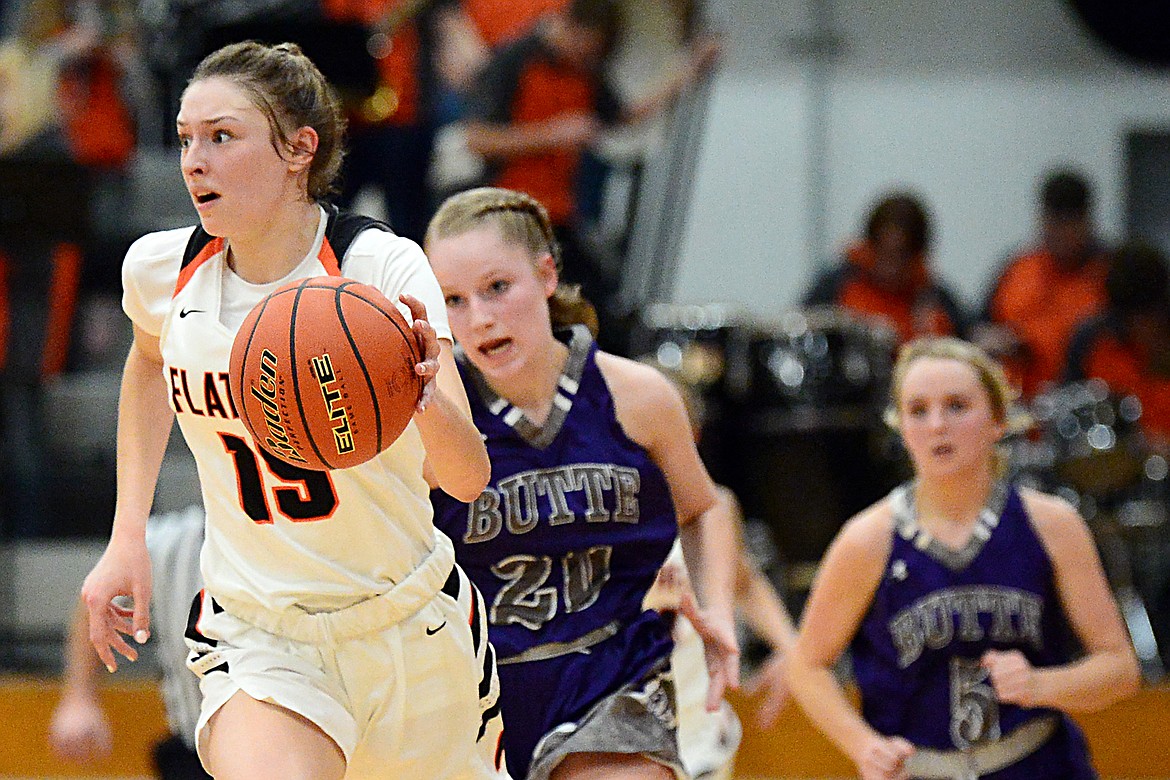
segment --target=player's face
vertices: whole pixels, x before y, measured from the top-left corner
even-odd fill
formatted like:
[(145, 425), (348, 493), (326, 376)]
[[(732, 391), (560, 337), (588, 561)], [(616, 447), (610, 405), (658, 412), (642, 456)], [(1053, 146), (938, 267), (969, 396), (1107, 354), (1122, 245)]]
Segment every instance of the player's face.
[(483, 226), (462, 234), (429, 242), (427, 250), (432, 267), (443, 291), (453, 335), (479, 370), (490, 379), (504, 379), (520, 376), (542, 355), (552, 337), (547, 300), (556, 289), (557, 279), (554, 261), (547, 255), (534, 261), (527, 248), (505, 242), (495, 226)]
[(995, 416), (990, 399), (974, 368), (963, 361), (945, 358), (923, 357), (912, 362), (905, 375), (898, 404), (900, 431), (919, 478), (972, 475), (992, 467), (996, 444), (1005, 432), (1005, 426)]
[(183, 178), (204, 228), (209, 234), (226, 237), (241, 236), (264, 229), (286, 201), (305, 201), (304, 185), (298, 173), (304, 166), (282, 158), (274, 147), (269, 122), (243, 89), (229, 79), (213, 77), (193, 82), (185, 92), (177, 119)]

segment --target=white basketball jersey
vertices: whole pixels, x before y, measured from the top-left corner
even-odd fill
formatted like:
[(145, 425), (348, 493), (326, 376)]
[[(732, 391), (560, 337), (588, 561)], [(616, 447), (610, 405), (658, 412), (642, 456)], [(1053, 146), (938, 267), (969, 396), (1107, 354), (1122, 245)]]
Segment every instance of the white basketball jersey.
[[(359, 467), (329, 472), (303, 471), (263, 454), (239, 420), (228, 391), (229, 357), (240, 315), (280, 285), (293, 279), (339, 273), (339, 263), (324, 235), (328, 217), (323, 209), (315, 243), (300, 265), (286, 278), (266, 285), (250, 285), (228, 275), (224, 241), (213, 238), (194, 259), (182, 265), (192, 228), (148, 234), (131, 246), (123, 268), (124, 309), (137, 326), (160, 339), (168, 398), (197, 464), (208, 522), (201, 568), (210, 595), (279, 612), (294, 606), (310, 612), (337, 610), (384, 591), (414, 569), (436, 543), (423, 467), (424, 449), (413, 421), (388, 450)], [(443, 297), (424, 254), (414, 242), (371, 228), (358, 235), (341, 262), (344, 276), (377, 287), (393, 302), (405, 291), (422, 301), (440, 338), (451, 339)], [(225, 288), (233, 298), (243, 295), (247, 300), (224, 300)]]

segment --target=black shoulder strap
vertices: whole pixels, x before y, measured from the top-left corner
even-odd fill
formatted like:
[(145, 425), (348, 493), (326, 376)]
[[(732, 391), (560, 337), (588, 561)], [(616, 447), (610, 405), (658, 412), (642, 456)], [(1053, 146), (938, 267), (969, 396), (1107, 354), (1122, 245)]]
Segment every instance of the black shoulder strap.
[(359, 234), (368, 229), (377, 229), (393, 234), (391, 227), (385, 222), (360, 214), (339, 210), (334, 204), (325, 204), (325, 208), (328, 216), (325, 238), (329, 243), (337, 259), (339, 268), (343, 266), (350, 247)]
[[(325, 236), (338, 260), (338, 265), (342, 265), (350, 247), (358, 235), (366, 229), (377, 229), (390, 233), (394, 232), (387, 223), (364, 215), (340, 211), (334, 204), (326, 204), (327, 223)], [(201, 226), (197, 225), (191, 235), (184, 250), (181, 268), (185, 268), (214, 239)]]
[(200, 225), (196, 225), (194, 230), (189, 238), (184, 252), (180, 269), (186, 268), (213, 239)]

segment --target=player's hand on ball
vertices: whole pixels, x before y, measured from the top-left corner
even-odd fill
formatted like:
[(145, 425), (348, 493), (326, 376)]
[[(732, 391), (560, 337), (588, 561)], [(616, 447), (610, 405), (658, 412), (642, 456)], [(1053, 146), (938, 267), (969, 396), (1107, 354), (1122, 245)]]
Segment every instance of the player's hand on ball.
[(413, 322), (412, 329), (418, 341), (422, 361), (416, 365), (416, 371), (423, 380), (424, 386), (416, 409), (420, 412), (425, 410), (435, 391), (434, 380), (438, 373), (440, 348), (437, 336), (427, 317), (426, 307), (420, 300), (404, 292), (399, 298), (410, 310)]
[(1023, 654), (1019, 650), (1003, 651), (988, 650), (981, 658), (981, 665), (987, 670), (998, 701), (1029, 707), (1039, 704), (1036, 693), (1036, 672)]

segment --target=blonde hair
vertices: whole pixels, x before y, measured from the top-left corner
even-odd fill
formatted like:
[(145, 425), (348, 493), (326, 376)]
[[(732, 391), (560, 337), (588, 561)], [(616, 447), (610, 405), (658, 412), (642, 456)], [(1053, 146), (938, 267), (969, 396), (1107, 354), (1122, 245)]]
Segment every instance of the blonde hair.
[[(552, 256), (559, 276), (562, 269), (559, 246), (546, 208), (537, 200), (522, 192), (492, 187), (478, 187), (452, 195), (443, 202), (429, 223), (424, 242), (428, 248), (437, 240), (459, 236), (482, 226), (495, 226), (505, 243), (523, 247), (535, 261), (547, 254)], [(595, 337), (598, 331), (598, 317), (591, 303), (581, 294), (579, 285), (558, 282), (557, 288), (549, 299), (550, 318), (554, 328), (584, 323)]]
[[(884, 422), (896, 431), (900, 431), (900, 418), (899, 407), (905, 378), (914, 361), (926, 358), (953, 360), (964, 364), (973, 369), (980, 384), (986, 392), (994, 418), (1005, 426), (1007, 434), (1020, 433), (1032, 425), (1032, 418), (1018, 405), (1019, 393), (1010, 383), (1002, 367), (982, 349), (974, 344), (954, 337), (921, 337), (904, 344), (899, 350), (892, 374), (889, 403), (883, 415)], [(1001, 447), (996, 453), (994, 466), (1002, 475), (1007, 469), (1007, 453)]]

